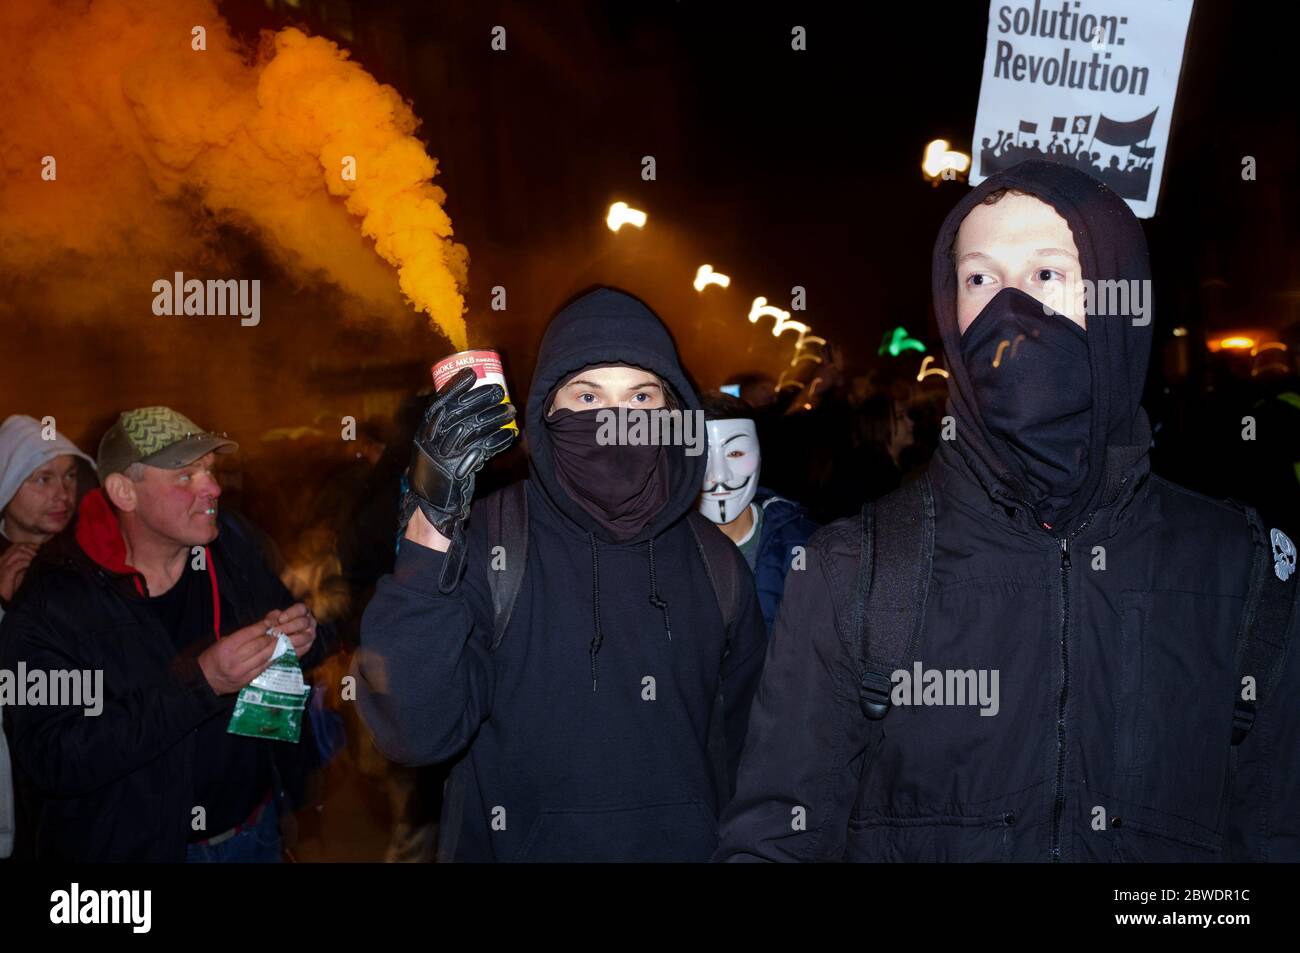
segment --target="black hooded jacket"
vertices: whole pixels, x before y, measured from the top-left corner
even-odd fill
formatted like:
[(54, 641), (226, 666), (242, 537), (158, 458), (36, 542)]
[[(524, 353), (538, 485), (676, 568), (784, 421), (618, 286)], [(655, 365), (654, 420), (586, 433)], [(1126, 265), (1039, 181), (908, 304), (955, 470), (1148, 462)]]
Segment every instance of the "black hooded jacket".
[(923, 670), (997, 673), (994, 704), (895, 705), (882, 722), (869, 722), (859, 709), (857, 668), (837, 630), (829, 580), (857, 561), (859, 520), (831, 524), (811, 540), (807, 569), (790, 577), (753, 709), (736, 794), (723, 821), (720, 860), (1006, 861), (1300, 860), (1300, 705), (1300, 660), (1294, 637), (1281, 682), (1240, 748), (1230, 747), (1237, 675), (1235, 651), (1252, 565), (1251, 532), (1242, 509), (1189, 492), (1148, 472), (1149, 425), (1140, 404), (1152, 329), (1123, 316), (1088, 316), (1087, 339), (1093, 391), (1087, 469), (1071, 518), (1048, 529), (1027, 505), (988, 436), (961, 357), (951, 245), (965, 215), (992, 190), (1010, 186), (1054, 206), (1070, 225), (1086, 279), (1146, 279), (1150, 274), (1141, 228), (1121, 199), (1084, 173), (1045, 162), (1027, 162), (985, 181), (962, 199), (943, 224), (934, 251), (934, 304), (951, 373), (949, 413), (956, 419), (956, 440), (942, 442), (929, 468), (936, 518), (933, 566), (918, 651)]
[[(645, 305), (623, 292), (602, 288), (577, 299), (553, 320), (544, 337), (529, 397), (525, 432), (532, 463), (527, 485), (528, 547), (521, 591), (499, 647), (488, 650), (493, 637), (489, 542), (479, 503), (471, 514), (466, 575), (457, 591), (444, 597), (436, 588), (444, 554), (403, 540), (394, 574), (381, 580), (363, 618), (358, 703), (381, 751), (398, 762), (421, 765), (458, 758), (443, 816), (441, 857), (463, 861), (707, 860), (717, 844), (717, 817), (729, 793), (765, 646), (764, 624), (747, 567), (740, 572), (742, 609), (728, 631), (687, 521), (702, 483), (705, 458), (674, 446), (669, 502), (640, 534), (618, 544), (559, 485), (544, 417), (548, 395), (572, 373), (595, 364), (628, 364), (652, 371), (670, 384), (686, 410), (700, 407), (665, 327)], [(708, 741), (720, 692), (731, 778), (716, 778)]]

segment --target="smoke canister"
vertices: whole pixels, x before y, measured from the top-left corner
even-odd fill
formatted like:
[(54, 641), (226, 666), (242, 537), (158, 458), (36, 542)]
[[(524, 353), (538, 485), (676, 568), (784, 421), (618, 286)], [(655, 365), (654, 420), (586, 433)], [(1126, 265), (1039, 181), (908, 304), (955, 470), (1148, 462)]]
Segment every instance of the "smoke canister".
[[(432, 370), (433, 381), (436, 391), (441, 392), (450, 380), (466, 367), (472, 368), (477, 378), (473, 388), (499, 384), (506, 393), (502, 403), (509, 403), (510, 400), (499, 353), (493, 350), (480, 349), (462, 351), (445, 358), (433, 365)], [(517, 424), (512, 420), (505, 427), (518, 432)]]

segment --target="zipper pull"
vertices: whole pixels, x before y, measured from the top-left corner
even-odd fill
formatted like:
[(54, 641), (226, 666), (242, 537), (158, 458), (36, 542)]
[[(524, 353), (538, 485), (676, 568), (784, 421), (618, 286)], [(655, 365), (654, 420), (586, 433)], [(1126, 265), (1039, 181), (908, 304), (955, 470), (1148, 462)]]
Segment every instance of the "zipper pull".
[(1060, 539), (1061, 561), (1063, 569), (1069, 570), (1071, 566), (1068, 544), (1068, 537), (1064, 537)]

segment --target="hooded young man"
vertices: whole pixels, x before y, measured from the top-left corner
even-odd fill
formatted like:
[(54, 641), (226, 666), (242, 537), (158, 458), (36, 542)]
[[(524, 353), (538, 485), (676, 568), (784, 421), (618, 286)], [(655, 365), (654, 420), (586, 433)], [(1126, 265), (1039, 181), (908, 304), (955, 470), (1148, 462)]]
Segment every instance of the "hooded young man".
[[(642, 302), (616, 289), (597, 289), (576, 299), (555, 317), (544, 336), (529, 397), (526, 427), (532, 477), (473, 506), (463, 580), (448, 593), (441, 590), (450, 541), (472, 494), (473, 470), (510, 440), (500, 429), (513, 415), (497, 385), (465, 392), (470, 380), (454, 379), (435, 401), (417, 438), (409, 482), (420, 499), (400, 547), (394, 574), (381, 580), (363, 618), (358, 705), (382, 753), (401, 763), (420, 765), (460, 758), (451, 774), (441, 824), (439, 858), (462, 861), (704, 861), (716, 847), (717, 815), (728, 798), (765, 642), (761, 613), (741, 554), (694, 510), (705, 467), (701, 422), (695, 446), (638, 444), (601, 437), (617, 408), (648, 410), (669, 407), (698, 414), (699, 404), (664, 325)], [(512, 611), (500, 629), (501, 582), (522, 558), (522, 575)], [(722, 570), (735, 581), (733, 607), (724, 608), (711, 579)], [(526, 512), (512, 511), (502, 499), (513, 492)], [(492, 513), (510, 513), (526, 525), (505, 525)], [(730, 564), (707, 564), (705, 552), (721, 552)]]
[[(950, 372), (949, 429), (923, 479), (892, 496), (922, 501), (909, 524), (841, 520), (813, 536), (806, 571), (791, 574), (753, 710), (735, 798), (724, 819), (719, 860), (1084, 861), (1297, 860), (1300, 856), (1300, 705), (1300, 651), (1242, 655), (1239, 638), (1252, 624), (1265, 629), (1252, 645), (1276, 647), (1295, 622), (1294, 561), (1269, 559), (1268, 535), (1248, 511), (1186, 491), (1149, 472), (1150, 430), (1140, 403), (1152, 335), (1147, 249), (1141, 227), (1122, 199), (1083, 172), (1033, 160), (988, 179), (961, 200), (941, 228), (934, 252), (934, 303)], [(1131, 307), (1119, 314), (1089, 308), (1082, 281), (1125, 281)], [(911, 638), (908, 662), (881, 672), (877, 654), (859, 655), (860, 639), (881, 654)], [(1277, 679), (1265, 703), (1240, 703), (1246, 688)], [(857, 577), (871, 579), (868, 603), (844, 599)], [(873, 521), (889, 515), (888, 498), (873, 509)], [(896, 643), (894, 619), (913, 618)]]
[(759, 485), (762, 457), (754, 411), (747, 402), (718, 391), (701, 396), (708, 434), (708, 463), (698, 507), (739, 548), (754, 576), (767, 632), (772, 631), (787, 575), (793, 565), (801, 565), (807, 541), (818, 527), (801, 504), (783, 498)]
[(57, 431), (47, 440), (40, 422), (30, 416), (12, 415), (0, 425), (0, 618), (13, 597), (38, 549), (68, 526), (73, 517), (76, 503), (78, 457), (93, 466), (94, 461)]

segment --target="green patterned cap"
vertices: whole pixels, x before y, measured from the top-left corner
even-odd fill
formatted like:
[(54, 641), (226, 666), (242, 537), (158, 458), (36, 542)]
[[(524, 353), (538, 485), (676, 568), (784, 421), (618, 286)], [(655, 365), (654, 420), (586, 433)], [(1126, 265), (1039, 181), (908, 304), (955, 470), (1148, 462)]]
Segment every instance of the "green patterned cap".
[(123, 412), (100, 441), (97, 457), (97, 470), (101, 483), (109, 474), (122, 472), (136, 462), (165, 469), (177, 469), (188, 465), (210, 452), (231, 452), (239, 446), (225, 434), (205, 431), (188, 418), (167, 407), (153, 406)]

